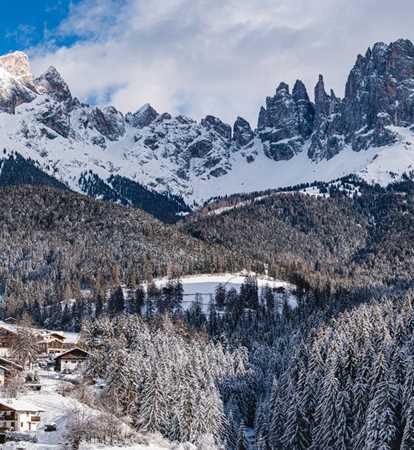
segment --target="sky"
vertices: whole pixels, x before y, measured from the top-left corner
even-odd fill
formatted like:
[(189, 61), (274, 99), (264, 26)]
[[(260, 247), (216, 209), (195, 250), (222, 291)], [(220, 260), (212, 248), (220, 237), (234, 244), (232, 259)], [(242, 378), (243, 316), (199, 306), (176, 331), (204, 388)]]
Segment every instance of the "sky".
[(326, 90), (333, 88), (338, 96), (343, 96), (346, 79), (358, 53), (365, 53), (366, 49), (377, 41), (390, 42), (399, 38), (414, 39), (412, 20), (414, 13), (414, 2), (410, 0), (271, 0), (6, 0), (2, 3), (0, 53), (23, 49), (30, 56), (33, 72), (38, 75), (50, 65), (55, 66), (67, 81), (74, 95), (83, 100), (101, 105), (112, 104), (124, 112), (136, 110), (145, 103), (150, 103), (160, 112), (181, 113), (199, 119), (207, 114), (217, 115), (231, 124), (238, 116), (246, 117), (255, 127), (259, 108), (268, 96), (273, 95), (279, 82), (285, 81), (292, 86), (297, 77), (303, 80), (311, 97), (319, 73), (324, 74)]

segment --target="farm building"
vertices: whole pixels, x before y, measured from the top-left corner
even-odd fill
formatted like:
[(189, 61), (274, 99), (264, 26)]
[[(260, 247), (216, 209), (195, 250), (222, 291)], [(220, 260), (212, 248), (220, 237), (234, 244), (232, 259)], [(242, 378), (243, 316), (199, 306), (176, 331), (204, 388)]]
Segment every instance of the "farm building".
[(28, 432), (36, 431), (41, 421), (40, 413), (44, 411), (27, 402), (16, 400), (4, 400), (0, 399), (0, 431), (5, 431)]
[(89, 353), (79, 348), (75, 347), (55, 357), (55, 371), (62, 372), (72, 373), (82, 368), (89, 357)]

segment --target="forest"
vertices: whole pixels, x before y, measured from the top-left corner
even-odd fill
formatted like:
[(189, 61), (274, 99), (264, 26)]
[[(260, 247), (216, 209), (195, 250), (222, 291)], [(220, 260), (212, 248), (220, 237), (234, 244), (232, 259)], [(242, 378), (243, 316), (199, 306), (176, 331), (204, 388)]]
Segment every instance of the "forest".
[[(29, 318), (35, 326), (81, 331), (82, 344), (92, 354), (86, 376), (105, 381), (98, 401), (139, 432), (156, 432), (173, 442), (189, 442), (200, 450), (310, 450), (335, 449), (345, 450), (414, 449), (414, 343), (414, 298), (411, 281), (414, 203), (411, 188), (403, 184), (386, 190), (363, 190), (351, 197), (337, 193), (327, 197), (306, 195), (298, 192), (274, 192), (238, 206), (238, 202), (219, 200), (219, 214), (207, 208), (185, 218), (177, 225), (165, 225), (142, 211), (89, 199), (80, 195), (48, 188), (23, 187), (3, 189), (0, 204), (2, 212), (0, 224), (2, 318)], [(293, 307), (268, 287), (258, 288), (256, 276), (248, 274), (239, 291), (219, 284), (206, 310), (198, 296), (189, 308), (183, 306), (183, 274), (233, 272), (243, 269), (270, 275), (296, 284), (297, 307)], [(168, 282), (161, 287), (154, 282), (158, 276), (168, 276)]]

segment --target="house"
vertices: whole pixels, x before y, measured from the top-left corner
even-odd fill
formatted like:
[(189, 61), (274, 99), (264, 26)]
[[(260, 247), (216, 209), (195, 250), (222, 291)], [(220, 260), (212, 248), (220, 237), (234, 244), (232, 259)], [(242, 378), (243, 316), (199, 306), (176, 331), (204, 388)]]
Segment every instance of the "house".
[(45, 411), (27, 402), (20, 400), (6, 400), (0, 399), (0, 431), (30, 432), (38, 430), (41, 420), (40, 414)]
[(47, 332), (42, 335), (42, 339), (38, 343), (40, 353), (48, 355), (52, 354), (53, 355), (59, 354), (65, 352), (66, 350), (70, 350), (76, 347), (76, 342), (66, 342), (66, 338), (63, 334), (56, 332)]
[(61, 342), (62, 342), (67, 338), (64, 335), (58, 332), (50, 332), (49, 336), (52, 338)]
[(75, 347), (55, 357), (55, 371), (61, 372), (72, 373), (82, 368), (89, 357), (89, 353), (88, 352), (77, 347)]

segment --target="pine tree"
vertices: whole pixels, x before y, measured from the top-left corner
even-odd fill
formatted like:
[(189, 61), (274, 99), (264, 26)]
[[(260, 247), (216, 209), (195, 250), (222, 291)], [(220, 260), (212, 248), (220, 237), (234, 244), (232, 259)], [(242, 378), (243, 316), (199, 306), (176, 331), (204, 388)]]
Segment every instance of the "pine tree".
[(266, 308), (267, 312), (271, 315), (274, 314), (275, 310), (275, 304), (274, 295), (271, 288), (267, 285), (262, 289), (262, 294)]
[(123, 291), (120, 285), (112, 292), (108, 304), (108, 311), (110, 315), (114, 316), (123, 312), (124, 312), (125, 308), (125, 301)]
[(141, 316), (145, 303), (146, 300), (145, 291), (142, 286), (138, 286), (136, 290), (132, 293), (128, 301), (128, 307), (129, 311), (131, 314), (135, 314)]
[(96, 318), (99, 318), (103, 312), (104, 310), (104, 300), (103, 296), (101, 292), (98, 292), (96, 299), (95, 306), (95, 314)]
[(221, 283), (220, 283), (216, 286), (215, 293), (215, 303), (217, 308), (222, 309), (225, 307), (226, 295), (226, 291), (225, 286)]
[(392, 450), (398, 435), (398, 419), (396, 410), (398, 403), (398, 390), (390, 378), (379, 383), (376, 389), (374, 397), (369, 406), (367, 418), (366, 437), (367, 435), (366, 448), (368, 450), (387, 449)]
[(414, 398), (410, 398), (410, 405), (408, 408), (407, 413), (405, 419), (405, 426), (404, 430), (400, 450), (410, 450), (414, 449)]
[(238, 435), (237, 441), (237, 445), (236, 449), (239, 450), (249, 450), (249, 445), (247, 439), (246, 432), (246, 428), (244, 423), (243, 421), (240, 425)]
[(147, 291), (146, 304), (145, 310), (146, 312), (146, 317), (153, 317), (156, 308), (158, 308), (161, 300), (161, 293), (159, 289), (157, 287), (153, 281), (149, 286)]
[(149, 432), (158, 432), (163, 433), (168, 422), (168, 405), (163, 386), (163, 381), (160, 375), (155, 368), (148, 374), (148, 375), (144, 382), (141, 402), (139, 410), (138, 422), (141, 430)]

